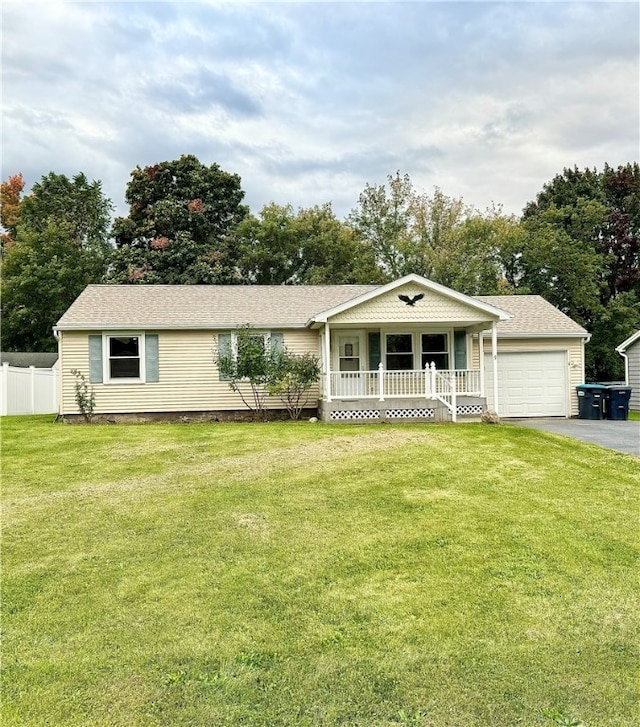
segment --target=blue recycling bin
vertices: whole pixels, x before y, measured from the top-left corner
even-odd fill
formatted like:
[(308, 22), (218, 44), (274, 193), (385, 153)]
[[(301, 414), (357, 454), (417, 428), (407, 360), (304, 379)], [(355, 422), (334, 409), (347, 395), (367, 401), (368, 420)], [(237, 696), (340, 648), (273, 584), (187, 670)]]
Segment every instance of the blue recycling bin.
[(629, 416), (629, 403), (632, 390), (630, 386), (614, 385), (609, 384), (607, 388), (605, 400), (605, 410), (606, 418), (610, 420), (628, 420)]
[(579, 419), (603, 420), (605, 416), (605, 404), (607, 391), (607, 387), (600, 384), (584, 384), (576, 386), (579, 406)]

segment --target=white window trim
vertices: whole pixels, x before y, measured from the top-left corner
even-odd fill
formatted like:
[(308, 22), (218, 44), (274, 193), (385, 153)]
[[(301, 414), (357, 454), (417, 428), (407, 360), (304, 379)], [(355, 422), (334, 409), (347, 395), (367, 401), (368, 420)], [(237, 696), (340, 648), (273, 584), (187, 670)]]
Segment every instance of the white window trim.
[[(268, 330), (251, 330), (250, 335), (253, 336), (262, 336), (264, 343), (265, 351), (274, 331)], [(237, 363), (238, 349), (238, 334), (231, 330), (231, 353), (233, 361)], [(238, 381), (245, 382), (249, 382), (250, 378), (244, 377)]]
[(446, 354), (448, 359), (449, 365), (446, 370), (452, 370), (452, 361), (455, 365), (454, 338), (454, 329), (443, 329), (445, 330), (429, 331), (420, 331), (418, 335), (419, 339), (419, 349), (420, 363), (423, 355), (425, 353), (422, 348), (422, 335), (446, 335), (447, 350), (445, 351), (430, 352), (432, 353), (441, 355)]
[[(396, 335), (407, 335), (411, 336), (412, 349), (411, 353), (413, 370), (416, 370), (416, 333), (412, 331), (402, 330), (389, 330), (384, 332), (384, 348), (381, 352), (382, 356), (381, 357), (385, 370), (390, 370), (387, 365), (388, 349), (388, 337)], [(408, 355), (408, 353), (399, 355)]]
[[(410, 330), (399, 330), (388, 327), (381, 329), (382, 340), (381, 345), (381, 351), (383, 362), (386, 369), (387, 343), (387, 337), (390, 335), (412, 335), (413, 364), (414, 370), (421, 370), (422, 346), (421, 338), (422, 334), (443, 334), (447, 336), (447, 340), (449, 365), (451, 367), (454, 357), (454, 328), (421, 328)], [(467, 354), (469, 357), (469, 350)]]
[(360, 370), (366, 370), (366, 363), (367, 359), (365, 355), (366, 351), (365, 332), (363, 329), (342, 329), (331, 332), (333, 347), (333, 352), (332, 371), (339, 372), (340, 353), (339, 348), (339, 336), (344, 335), (353, 336), (357, 336), (359, 340), (359, 348)]
[[(265, 349), (270, 340), (272, 335), (272, 331), (258, 330), (251, 330), (250, 336), (254, 337), (262, 336), (265, 345)], [(234, 361), (237, 361), (238, 347), (238, 334), (232, 331), (231, 334), (231, 350)]]
[[(107, 384), (142, 384), (146, 383), (145, 341), (145, 333), (140, 331), (111, 331), (107, 333), (103, 333), (103, 381)], [(109, 339), (120, 337), (138, 337), (139, 347), (140, 376), (135, 378), (111, 377), (110, 370)]]

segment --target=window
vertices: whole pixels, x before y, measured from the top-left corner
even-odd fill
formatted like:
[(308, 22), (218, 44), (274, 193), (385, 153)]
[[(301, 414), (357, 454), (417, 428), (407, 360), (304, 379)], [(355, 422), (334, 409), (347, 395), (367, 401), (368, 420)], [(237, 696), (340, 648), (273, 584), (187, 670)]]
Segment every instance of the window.
[(360, 370), (360, 334), (356, 333), (354, 334), (340, 334), (337, 336), (338, 348), (338, 370), (344, 372), (352, 372)]
[(260, 359), (269, 344), (274, 351), (283, 351), (283, 334), (279, 332), (263, 332), (251, 330), (247, 335), (240, 335), (236, 332), (223, 332), (218, 334), (218, 354), (219, 360), (225, 360), (233, 364), (234, 374), (231, 378), (228, 366), (224, 366), (225, 372), (219, 371), (220, 380), (229, 380), (233, 378), (243, 379), (255, 374), (256, 370), (256, 361)]
[(108, 363), (108, 379), (141, 379), (141, 348), (139, 336), (108, 336), (107, 341)]
[(437, 369), (442, 370), (449, 369), (448, 335), (445, 333), (423, 333), (421, 336), (421, 362), (422, 368), (434, 362)]
[(253, 334), (247, 337), (247, 346), (252, 350), (265, 351), (266, 345), (268, 338), (268, 334)]
[(89, 334), (88, 338), (89, 368), (89, 378), (91, 383), (155, 383), (159, 381), (159, 335), (155, 333), (122, 331), (118, 333)]
[(414, 368), (413, 359), (413, 338), (412, 334), (388, 334), (386, 337), (386, 366), (387, 370), (411, 370)]
[(255, 372), (259, 361), (264, 361), (264, 355), (268, 338), (268, 334), (260, 333), (254, 333), (242, 338), (238, 338), (234, 333), (233, 340), (233, 348), (236, 358), (238, 366), (240, 372), (246, 371), (245, 375), (248, 377)]

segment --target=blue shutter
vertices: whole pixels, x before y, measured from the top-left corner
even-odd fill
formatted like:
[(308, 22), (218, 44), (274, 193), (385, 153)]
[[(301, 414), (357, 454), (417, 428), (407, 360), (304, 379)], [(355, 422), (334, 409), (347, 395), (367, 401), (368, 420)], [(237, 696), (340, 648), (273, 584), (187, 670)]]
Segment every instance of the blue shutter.
[(466, 331), (462, 330), (454, 330), (454, 366), (456, 370), (467, 369), (467, 352)]
[[(227, 357), (231, 355), (232, 351), (232, 342), (230, 333), (219, 333), (217, 339), (218, 337), (218, 354), (217, 352), (218, 359)], [(229, 380), (229, 376), (224, 376), (219, 372), (219, 380)]]
[(368, 337), (369, 371), (376, 371), (381, 361), (381, 337), (379, 332), (369, 332)]
[(89, 379), (90, 383), (102, 383), (103, 379), (103, 352), (102, 335), (88, 335), (89, 351)]
[(147, 383), (159, 382), (159, 363), (158, 340), (158, 334), (145, 334), (145, 379)]
[(273, 351), (278, 352), (282, 352), (284, 349), (283, 334), (278, 332), (270, 333), (270, 344)]

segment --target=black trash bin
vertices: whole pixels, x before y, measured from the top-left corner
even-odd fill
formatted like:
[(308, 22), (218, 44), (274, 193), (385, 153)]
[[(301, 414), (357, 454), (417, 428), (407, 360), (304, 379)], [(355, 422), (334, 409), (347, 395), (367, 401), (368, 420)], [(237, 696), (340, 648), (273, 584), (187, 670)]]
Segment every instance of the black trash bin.
[(586, 419), (599, 420), (604, 419), (605, 411), (605, 403), (607, 387), (599, 384), (583, 384), (576, 387), (577, 391), (579, 407), (579, 419)]
[(610, 420), (628, 420), (629, 412), (629, 403), (632, 390), (630, 386), (614, 385), (608, 385), (607, 388), (605, 402), (605, 408), (606, 418)]

